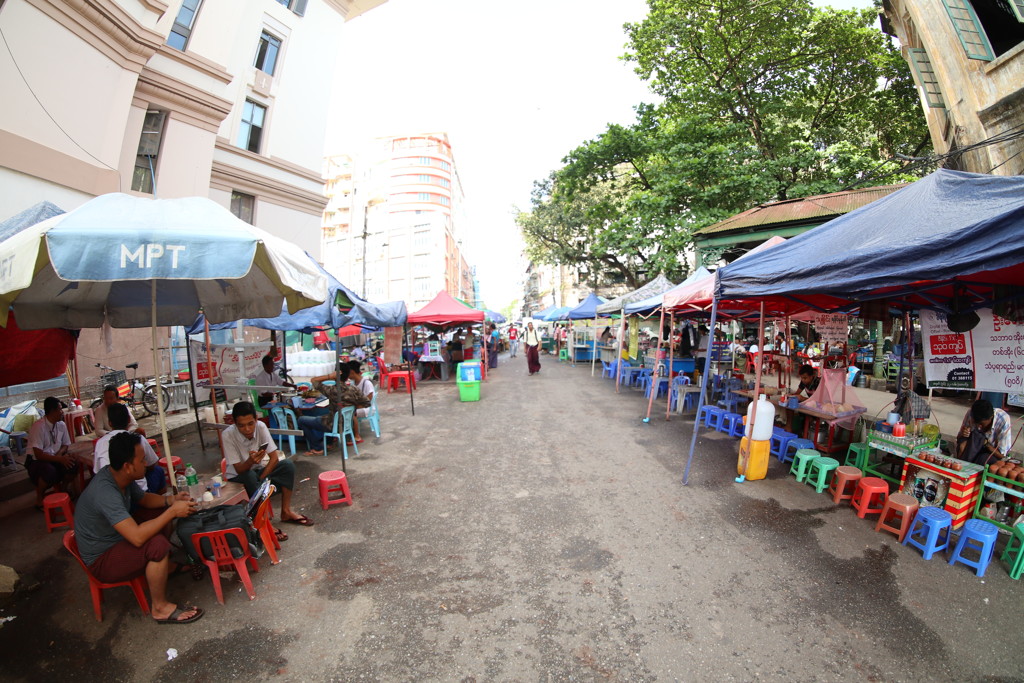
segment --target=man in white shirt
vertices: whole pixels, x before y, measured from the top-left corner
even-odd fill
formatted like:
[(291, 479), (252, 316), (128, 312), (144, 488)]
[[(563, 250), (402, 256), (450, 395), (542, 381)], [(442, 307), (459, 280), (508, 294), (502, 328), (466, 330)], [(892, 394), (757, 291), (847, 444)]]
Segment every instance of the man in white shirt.
[[(284, 381), (277, 372), (274, 372), (274, 355), (268, 354), (262, 358), (262, 371), (251, 377), (256, 386), (284, 386), (295, 388), (295, 384), (289, 383)], [(274, 391), (267, 391), (259, 394), (258, 401), (261, 407), (273, 400)]]
[(51, 396), (44, 399), (44, 417), (33, 424), (28, 433), (28, 455), (26, 461), (27, 472), (36, 489), (36, 508), (41, 509), (46, 489), (52, 488), (57, 492), (62, 492), (64, 487), (72, 482), (78, 470), (77, 462), (68, 452), (71, 442), (66, 425), (63, 420), (63, 411), (60, 401), (56, 398)]
[[(109, 406), (109, 417), (112, 429), (95, 442), (94, 449), (93, 474), (97, 474), (102, 468), (110, 463), (109, 454), (109, 446), (112, 437), (119, 433), (129, 432), (128, 425), (130, 417), (130, 412), (126, 406), (119, 403)], [(156, 466), (158, 462), (158, 456), (144, 437), (141, 442), (146, 470), (145, 476), (134, 481), (143, 492), (151, 491), (158, 494), (163, 494), (166, 487), (166, 476), (162, 469)]]
[[(94, 416), (95, 420), (94, 431), (97, 437), (102, 437), (106, 434), (114, 429), (110, 424), (109, 415), (109, 411), (110, 407), (116, 404), (120, 404), (120, 399), (116, 385), (107, 385), (103, 390), (102, 404), (94, 409)], [(129, 421), (127, 431), (137, 433), (143, 436), (146, 436), (145, 430), (140, 429), (136, 420), (129, 410)]]
[[(350, 361), (348, 378), (350, 383), (354, 385), (359, 391), (369, 399), (372, 400), (375, 392), (372, 382), (367, 378), (362, 375), (362, 364), (358, 361)], [(352, 422), (354, 438), (357, 444), (363, 442), (359, 430), (359, 418), (366, 418), (375, 407), (371, 405), (369, 408), (357, 408)]]
[(239, 402), (232, 408), (233, 425), (222, 432), (222, 445), (226, 463), (226, 475), (230, 481), (243, 484), (249, 496), (253, 496), (264, 479), (269, 479), (282, 494), (281, 507), (281, 521), (313, 527), (313, 520), (292, 511), (291, 506), (295, 475), (295, 466), (290, 460), (279, 460), (277, 448), (267, 426), (256, 418), (255, 407), (250, 402)]

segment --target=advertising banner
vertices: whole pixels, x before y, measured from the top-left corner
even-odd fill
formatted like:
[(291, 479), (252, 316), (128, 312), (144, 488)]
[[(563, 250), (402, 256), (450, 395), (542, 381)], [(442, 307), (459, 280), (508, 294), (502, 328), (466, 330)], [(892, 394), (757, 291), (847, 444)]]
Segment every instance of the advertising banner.
[(210, 379), (205, 343), (189, 339), (192, 362), (191, 377), (199, 396), (205, 396), (206, 387), (212, 384), (236, 384), (245, 382), (262, 370), (261, 364), (263, 356), (267, 354), (269, 347), (264, 348), (246, 349), (242, 359), (243, 376), (239, 379), (239, 354), (232, 345), (211, 345), (211, 356), (214, 378)]
[(1024, 324), (1014, 323), (993, 314), (992, 309), (979, 309), (980, 323), (966, 334), (949, 331), (944, 313), (923, 310), (920, 315), (926, 379), (929, 387), (971, 389), (1020, 395), (1024, 390)]
[(845, 314), (838, 314), (818, 313), (814, 319), (814, 326), (815, 330), (820, 336), (820, 344), (840, 345), (844, 344), (848, 341), (849, 323), (849, 317)]

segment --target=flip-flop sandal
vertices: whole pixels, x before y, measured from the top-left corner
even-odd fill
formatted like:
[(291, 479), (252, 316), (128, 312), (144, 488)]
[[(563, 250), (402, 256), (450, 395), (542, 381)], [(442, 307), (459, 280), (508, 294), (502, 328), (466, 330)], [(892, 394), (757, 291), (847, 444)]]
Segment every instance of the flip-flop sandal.
[(309, 450), (304, 453), (304, 455), (309, 456), (320, 456), (324, 454), (324, 451), (320, 450)]
[(279, 529), (274, 529), (274, 533), (278, 542), (283, 542), (288, 540), (288, 535)]
[(304, 515), (300, 515), (298, 518), (286, 519), (282, 519), (282, 522), (290, 523), (309, 527), (314, 525), (313, 521)]
[[(201, 608), (195, 607), (176, 607), (172, 614), (163, 619), (153, 619), (159, 624), (184, 624), (191, 623), (198, 620), (203, 616), (204, 612)], [(195, 611), (194, 616), (184, 619), (178, 619), (180, 615), (189, 611)]]

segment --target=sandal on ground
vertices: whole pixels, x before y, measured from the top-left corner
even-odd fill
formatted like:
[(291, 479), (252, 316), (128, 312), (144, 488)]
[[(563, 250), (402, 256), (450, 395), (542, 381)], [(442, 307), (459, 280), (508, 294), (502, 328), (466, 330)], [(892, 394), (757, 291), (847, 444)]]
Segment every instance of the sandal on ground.
[(303, 526), (313, 526), (314, 522), (310, 519), (303, 515), (298, 516), (300, 517), (289, 519), (282, 519), (282, 522), (295, 524)]
[[(184, 624), (191, 623), (199, 619), (203, 616), (204, 612), (201, 608), (194, 607), (176, 607), (172, 614), (163, 619), (153, 618), (159, 624)], [(183, 614), (190, 611), (194, 611), (193, 616), (184, 619), (178, 618)]]
[(321, 450), (312, 449), (305, 452), (304, 455), (309, 456), (322, 456), (325, 452)]
[(275, 528), (274, 533), (278, 542), (283, 542), (288, 540), (288, 535), (280, 529)]

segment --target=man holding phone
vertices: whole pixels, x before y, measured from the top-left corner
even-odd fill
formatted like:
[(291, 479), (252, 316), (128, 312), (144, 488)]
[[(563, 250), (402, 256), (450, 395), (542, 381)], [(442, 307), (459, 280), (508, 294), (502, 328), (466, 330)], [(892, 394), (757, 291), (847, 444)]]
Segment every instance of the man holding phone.
[(988, 400), (980, 399), (973, 404), (965, 417), (957, 438), (957, 458), (982, 465), (986, 465), (1006, 458), (1012, 444), (1011, 435), (1011, 422), (1008, 414), (1001, 409), (996, 409)]
[(268, 479), (282, 492), (281, 509), (281, 521), (307, 526), (313, 526), (313, 521), (303, 515), (295, 513), (291, 508), (291, 504), (295, 475), (295, 466), (291, 461), (279, 459), (277, 448), (265, 423), (257, 421), (255, 408), (251, 402), (239, 402), (232, 408), (233, 425), (223, 431), (222, 440), (226, 463), (226, 475), (230, 481), (243, 484), (249, 497), (253, 496), (264, 479)]

